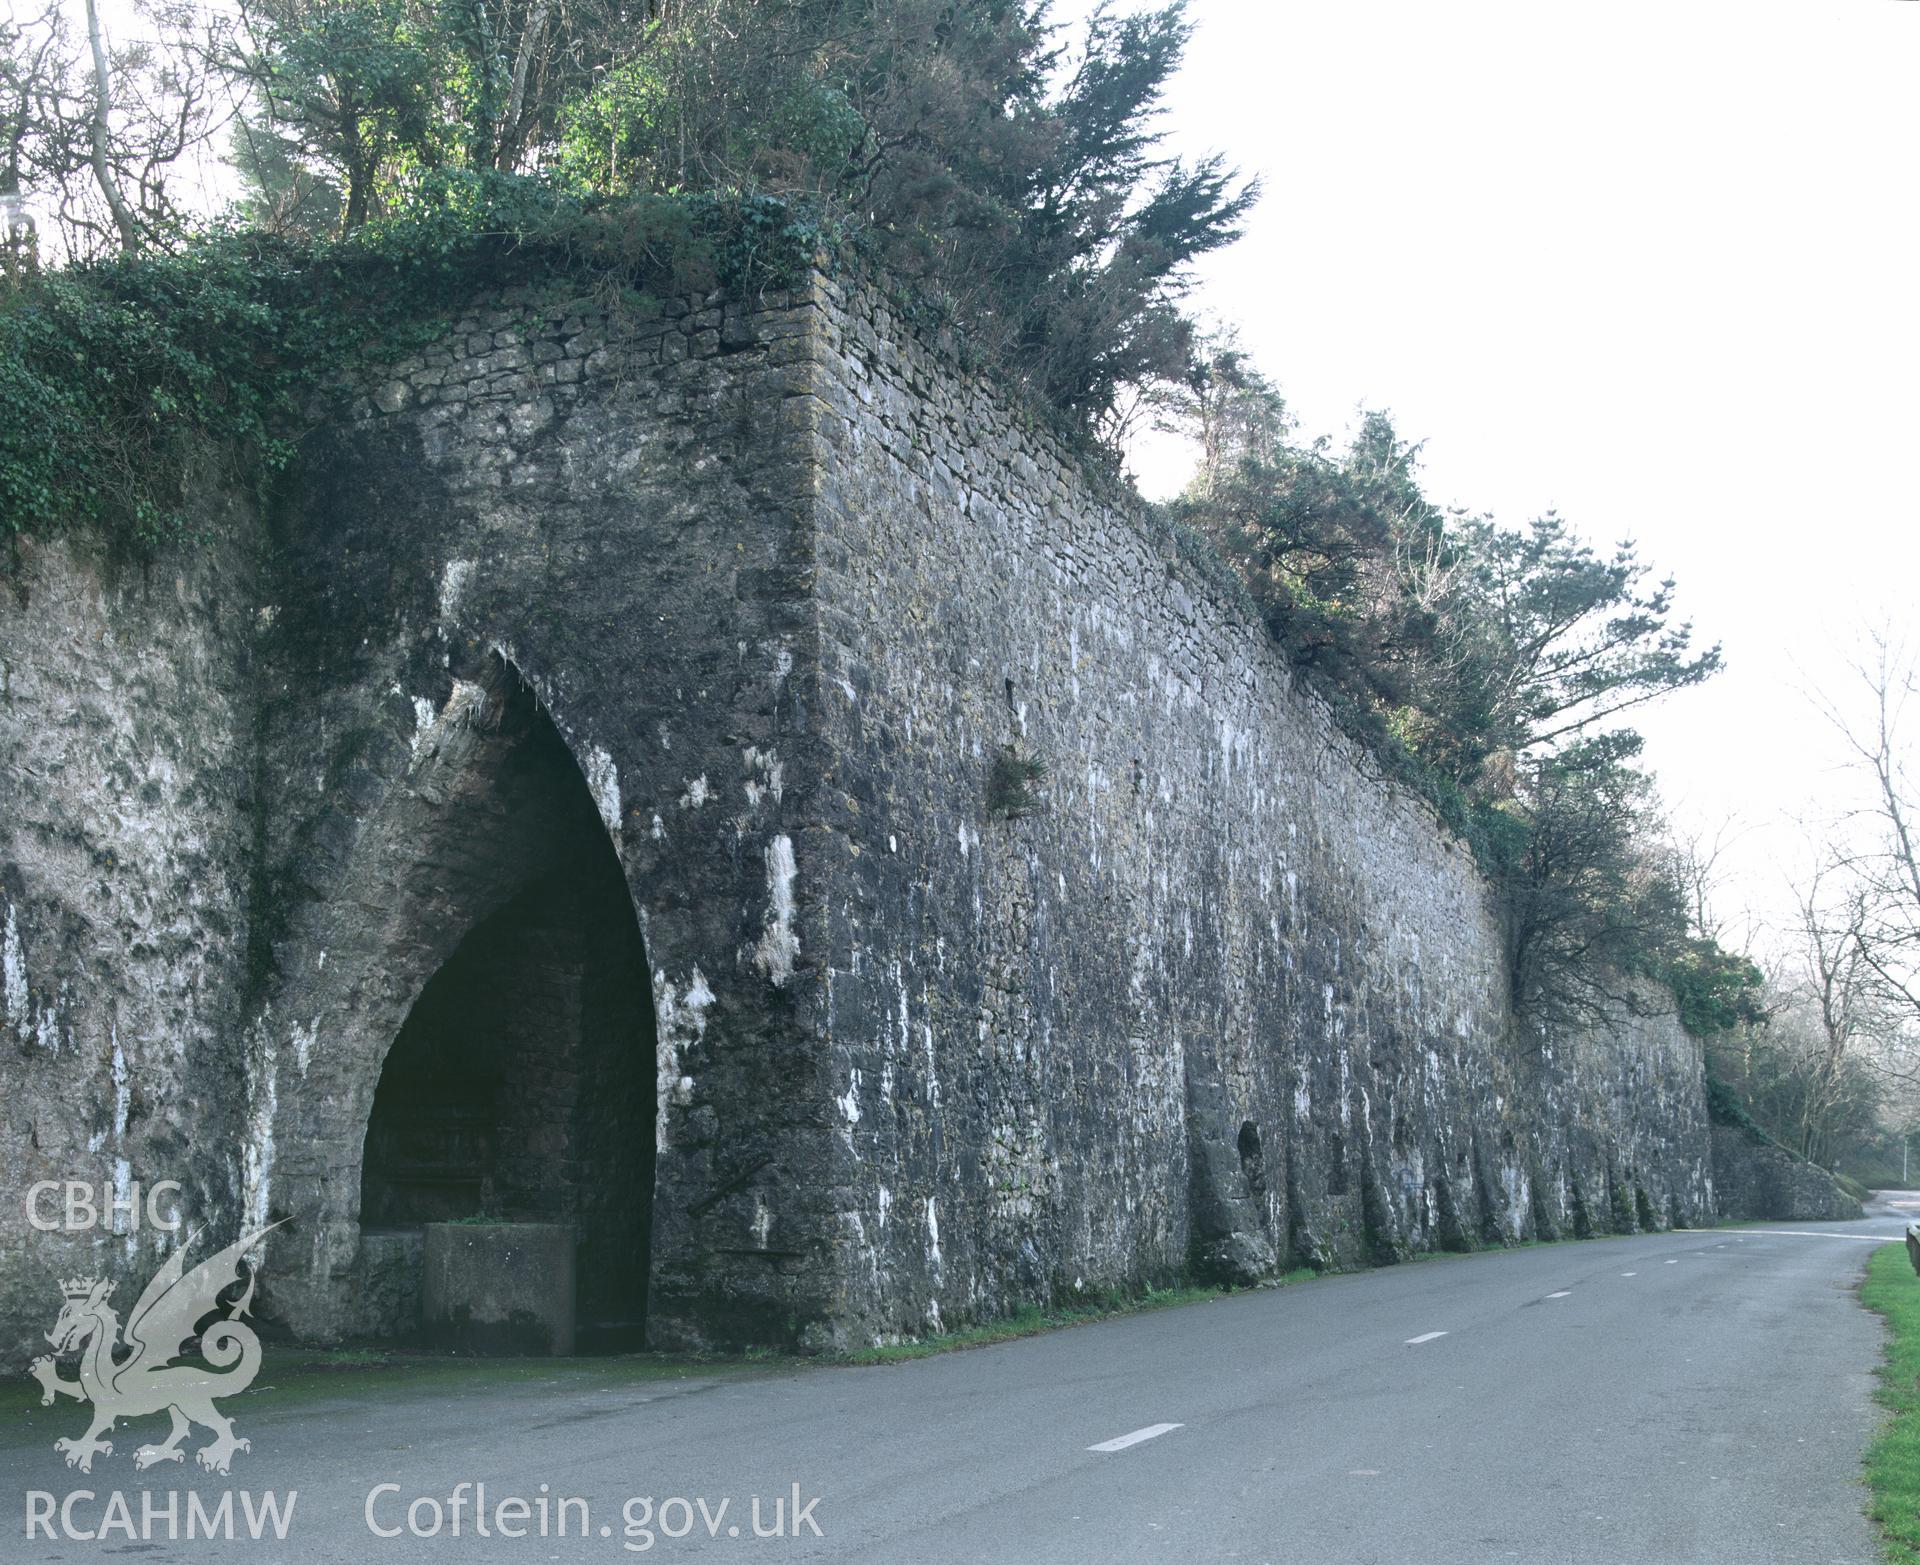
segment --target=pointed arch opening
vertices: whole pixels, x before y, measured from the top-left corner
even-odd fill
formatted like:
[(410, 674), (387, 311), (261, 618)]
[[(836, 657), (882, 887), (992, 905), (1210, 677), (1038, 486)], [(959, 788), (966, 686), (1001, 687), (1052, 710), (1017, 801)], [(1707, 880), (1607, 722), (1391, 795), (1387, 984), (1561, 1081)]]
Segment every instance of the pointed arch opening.
[(572, 1230), (575, 1260), (575, 1346), (583, 1352), (632, 1348), (644, 1344), (655, 1165), (655, 1025), (646, 951), (622, 867), (587, 783), (561, 735), (530, 689), (504, 666), (484, 720), (497, 727), (498, 768), (485, 789), (490, 805), (470, 814), (465, 831), (437, 851), (467, 860), (459, 872), (496, 888), (487, 912), (473, 921), (419, 992), (385, 1055), (366, 1120), (358, 1221), (365, 1239), (422, 1232), (429, 1223), (546, 1224)]

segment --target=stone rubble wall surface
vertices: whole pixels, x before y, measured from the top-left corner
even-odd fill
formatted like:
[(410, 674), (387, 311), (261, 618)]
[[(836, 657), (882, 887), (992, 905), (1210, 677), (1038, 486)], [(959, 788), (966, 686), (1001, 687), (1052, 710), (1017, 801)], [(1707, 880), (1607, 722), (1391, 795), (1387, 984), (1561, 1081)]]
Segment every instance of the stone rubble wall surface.
[[(379, 1066), (416, 996), (465, 934), (536, 870), (552, 824), (503, 713), (522, 682), (556, 726), (619, 854), (646, 945), (654, 1008), (658, 1155), (650, 1318), (657, 1343), (844, 1346), (923, 1332), (1019, 1307), (1204, 1274), (1248, 1280), (1291, 1265), (1364, 1265), (1427, 1249), (1704, 1220), (1715, 1210), (1698, 1049), (1656, 1004), (1585, 1035), (1523, 1035), (1509, 1013), (1499, 923), (1469, 854), (1304, 692), (1227, 584), (1106, 475), (900, 323), (878, 294), (817, 280), (791, 293), (678, 301), (648, 319), (539, 289), (476, 300), (434, 346), (338, 392), (265, 516), (207, 484), (204, 539), (127, 566), (79, 539), (31, 545), (0, 599), (0, 1349), (25, 1352), (58, 1308), (57, 1277), (88, 1269), (123, 1277), (128, 1300), (165, 1241), (151, 1233), (38, 1234), (21, 1215), (35, 1179), (183, 1183), (189, 1221), (221, 1233), (291, 1218), (266, 1246), (264, 1306), (297, 1334), (319, 1340), (397, 1329), (414, 1248), (359, 1233), (359, 1164)], [(1009, 748), (1045, 768), (1026, 804), (1004, 778)]]
[(1712, 1134), (1717, 1216), (1727, 1220), (1782, 1220), (1803, 1221), (1850, 1220), (1862, 1217), (1861, 1203), (1848, 1194), (1827, 1171), (1741, 1126), (1714, 1124)]
[[(1701, 1221), (1714, 1209), (1699, 1050), (1656, 996), (1591, 1034), (1543, 1035), (1514, 1026), (1499, 918), (1469, 853), (1302, 689), (1240, 598), (1091, 462), (1024, 420), (991, 385), (956, 372), (869, 294), (853, 293), (823, 315), (811, 409), (822, 455), (817, 535), (821, 716), (831, 753), (817, 850), (801, 864), (828, 923), (820, 975), (850, 1196), (841, 1213), (845, 1320), (853, 1336), (913, 1334), (1035, 1302), (1167, 1282), (1191, 1270), (1246, 1279), (1281, 1267), (1367, 1264), (1422, 1250)], [(993, 772), (1010, 756), (1045, 767), (1032, 809), (994, 811)]]
[[(40, 1352), (62, 1303), (61, 1278), (152, 1271), (171, 1240), (147, 1221), (152, 1183), (169, 1179), (229, 1196), (237, 1186), (247, 1098), (240, 1056), (254, 892), (250, 871), (256, 781), (253, 745), (258, 518), (252, 507), (210, 486), (194, 513), (209, 545), (145, 565), (126, 563), (83, 536), (21, 541), (18, 568), (0, 587), (0, 1348), (0, 1364)], [(164, 1191), (151, 1209), (171, 1223), (181, 1203)], [(67, 1184), (77, 1185), (72, 1230), (65, 1228)]]

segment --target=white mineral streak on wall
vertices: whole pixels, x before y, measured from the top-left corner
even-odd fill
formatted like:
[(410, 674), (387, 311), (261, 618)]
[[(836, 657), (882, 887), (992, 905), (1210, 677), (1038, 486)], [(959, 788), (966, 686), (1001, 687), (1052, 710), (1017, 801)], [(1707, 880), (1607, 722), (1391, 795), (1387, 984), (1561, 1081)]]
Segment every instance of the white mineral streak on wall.
[(773, 839), (765, 854), (769, 885), (769, 905), (766, 930), (755, 948), (755, 961), (776, 987), (781, 987), (791, 978), (800, 940), (794, 928), (795, 909), (794, 888), (797, 870), (791, 837), (781, 834)]
[(242, 1154), (242, 1205), (250, 1231), (267, 1226), (270, 1203), (270, 1186), (275, 1158), (275, 1122), (278, 1106), (278, 1057), (268, 1026), (268, 1018), (264, 1016), (256, 1031), (248, 1065), (248, 1091), (249, 1111), (247, 1135)]
[(617, 765), (610, 754), (602, 748), (594, 747), (588, 753), (582, 768), (586, 782), (599, 814), (617, 848), (621, 845), (621, 795)]
[[(776, 805), (781, 801), (784, 790), (784, 765), (775, 751), (770, 748), (765, 750), (750, 746), (745, 749), (745, 759), (749, 774), (744, 786), (749, 804), (757, 807), (764, 797), (771, 797)], [(753, 776), (755, 772), (761, 773), (760, 777)]]
[(475, 561), (455, 559), (447, 562), (442, 571), (438, 602), (438, 613), (443, 635), (458, 617), (475, 567)]
[(317, 1042), (318, 1019), (303, 1027), (296, 1023), (291, 1031), (291, 1041), (294, 1049), (297, 1068), (303, 1079), (307, 1073), (314, 1048)]
[(694, 1079), (683, 1072), (682, 1051), (702, 1040), (706, 1026), (706, 1012), (716, 999), (697, 965), (683, 993), (675, 989), (664, 970), (654, 972), (656, 1020), (656, 1151), (663, 1151), (669, 1146), (669, 1107), (685, 1107), (691, 1100)]
[(33, 1008), (16, 908), (8, 901), (0, 943), (0, 1006), (4, 1007), (4, 1024), (21, 1046), (33, 1044), (47, 1054), (59, 1054), (63, 1042), (59, 1019), (67, 995), (64, 983), (56, 1000), (42, 1005), (37, 1012)]
[(4, 1001), (6, 1021), (20, 1043), (25, 1044), (31, 1036), (29, 992), (16, 910), (9, 901), (6, 910), (3, 935), (0, 939), (0, 1001)]
[(410, 752), (416, 757), (424, 740), (436, 722), (436, 713), (432, 702), (424, 697), (415, 697), (412, 701), (415, 720), (415, 729), (409, 740)]

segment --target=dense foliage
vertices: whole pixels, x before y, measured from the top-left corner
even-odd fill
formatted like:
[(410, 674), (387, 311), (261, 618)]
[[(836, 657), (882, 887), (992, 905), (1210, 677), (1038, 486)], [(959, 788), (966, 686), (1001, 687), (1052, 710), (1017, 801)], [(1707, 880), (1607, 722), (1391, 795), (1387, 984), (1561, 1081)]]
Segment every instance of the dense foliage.
[[(124, 111), (102, 119), (111, 157), (93, 164), (72, 129), (89, 75), (55, 12), (44, 30), (0, 26), (0, 142), (13, 148), (0, 196), (18, 205), (24, 182), (59, 185), (62, 244), (81, 264), (43, 271), (31, 229), (10, 227), (0, 310), (0, 392), (17, 414), (0, 422), (0, 534), (90, 517), (145, 539), (175, 526), (189, 448), (274, 455), (310, 387), (353, 358), (423, 324), (462, 279), (554, 272), (584, 287), (694, 290), (851, 257), (892, 277), (918, 319), (955, 326), (960, 341), (1072, 427), (1102, 428), (1130, 389), (1191, 374), (1194, 332), (1179, 305), (1192, 259), (1231, 239), (1254, 193), (1213, 158), (1191, 166), (1161, 155), (1152, 119), (1190, 33), (1180, 2), (1122, 17), (1098, 11), (1075, 43), (1063, 42), (1041, 6), (997, 0), (509, 0), (493, 9), (463, 0), (256, 0), (234, 24), (187, 28), (183, 0), (167, 0), (176, 62), (166, 90), (187, 106), (219, 86), (241, 103), (231, 153), (248, 191), (234, 211), (190, 234), (162, 183), (126, 202), (130, 170), (165, 168)], [(97, 76), (102, 91), (161, 92), (125, 54)]]
[[(317, 207), (350, 228), (408, 197), (421, 170), (530, 168), (562, 187), (607, 195), (772, 194), (801, 203), (863, 239), (892, 275), (923, 284), (919, 297), (1053, 405), (1095, 420), (1111, 412), (1123, 388), (1185, 372), (1193, 334), (1178, 306), (1190, 260), (1231, 240), (1254, 193), (1213, 157), (1190, 166), (1161, 155), (1151, 119), (1190, 34), (1181, 1), (1124, 17), (1097, 11), (1072, 47), (1061, 42), (1041, 6), (998, 0), (663, 0), (642, 7), (613, 0), (520, 0), (493, 14), (464, 0), (263, 0), (239, 70), (255, 86), (267, 156), (291, 147), (294, 164), (341, 194)], [(267, 210), (293, 191), (284, 150), (279, 164), (253, 165)]]
[[(1722, 1096), (1715, 1108), (1724, 1121), (1747, 1123), (1794, 1152), (1824, 1165), (1861, 1167), (1883, 1157), (1887, 1135), (1883, 1113), (1888, 1106), (1885, 1080), (1869, 1059), (1857, 1053), (1835, 1052), (1815, 1020), (1788, 996), (1764, 1025), (1744, 1025), (1713, 1038), (1707, 1063)], [(1898, 1183), (1872, 1169), (1874, 1184)]]
[(1673, 619), (1673, 583), (1653, 581), (1630, 543), (1602, 556), (1551, 515), (1520, 531), (1436, 507), (1419, 488), (1416, 454), (1381, 413), (1365, 415), (1346, 450), (1297, 442), (1283, 398), (1238, 351), (1219, 347), (1168, 404), (1174, 419), (1198, 437), (1203, 463), (1173, 515), (1212, 540), (1242, 570), (1268, 628), (1298, 666), (1387, 751), (1472, 842), (1503, 895), (1516, 1005), (1539, 1023), (1590, 1021), (1631, 1000), (1633, 974), (1660, 976), (1676, 986), (1688, 1025), (1705, 1034), (1747, 1018), (1759, 974), (1693, 927), (1686, 898), (1660, 847), (1664, 829), (1651, 780), (1634, 765), (1641, 742), (1619, 719), (1637, 705), (1708, 678), (1720, 664), (1717, 647), (1695, 651), (1688, 626)]
[[(128, 100), (101, 117), (112, 156), (95, 162), (72, 129), (88, 87), (79, 43), (53, 19), (45, 30), (0, 26), (0, 145), (14, 148), (0, 196), (18, 200), (35, 185), (80, 191), (60, 209), (68, 250), (169, 248), (183, 239), (177, 206), (155, 180), (155, 135), (130, 113), (133, 99), (170, 98), (185, 108), (217, 95), (239, 105), (230, 152), (249, 189), (241, 208), (250, 226), (288, 237), (337, 236), (432, 204), (450, 175), (516, 177), (562, 197), (781, 199), (915, 287), (915, 301), (1055, 409), (1090, 425), (1110, 419), (1128, 389), (1187, 374), (1194, 333), (1180, 306), (1192, 260), (1231, 240), (1255, 193), (1214, 156), (1190, 164), (1163, 154), (1153, 120), (1191, 33), (1181, 0), (1122, 16), (1099, 9), (1072, 42), (1048, 21), (1048, 5), (996, 0), (614, 0), (252, 0), (234, 20), (215, 13), (197, 33), (178, 19), (194, 0), (141, 0), (174, 8), (167, 83), (148, 82), (131, 55), (99, 73), (98, 88)], [(86, 213), (88, 189), (115, 217)]]

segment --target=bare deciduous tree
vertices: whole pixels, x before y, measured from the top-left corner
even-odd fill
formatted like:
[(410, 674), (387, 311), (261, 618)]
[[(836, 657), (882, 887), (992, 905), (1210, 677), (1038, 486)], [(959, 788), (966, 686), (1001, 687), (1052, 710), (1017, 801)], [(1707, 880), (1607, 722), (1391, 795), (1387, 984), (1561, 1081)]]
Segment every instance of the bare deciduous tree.
[(195, 199), (182, 188), (186, 171), (213, 143), (237, 108), (235, 93), (218, 68), (219, 42), (229, 23), (205, 0), (143, 0), (126, 18), (130, 36), (119, 43), (108, 37), (97, 0), (81, 0), (78, 28), (60, 0), (22, 22), (0, 23), (0, 202), (6, 209), (9, 273), (22, 271), (42, 220), (51, 225), (57, 257), (84, 260), (114, 251), (129, 253), (171, 242), (185, 230)]
[(1864, 933), (1868, 915), (1865, 896), (1859, 885), (1845, 882), (1837, 892), (1832, 889), (1833, 868), (1818, 869), (1798, 897), (1802, 970), (1798, 987), (1802, 1006), (1813, 1027), (1799, 1117), (1799, 1150), (1811, 1159), (1823, 1157), (1833, 1114), (1862, 1070), (1872, 1073), (1887, 1032), (1876, 1000), (1873, 970), (1867, 960)]
[(1902, 727), (1920, 687), (1920, 672), (1913, 655), (1886, 631), (1871, 634), (1866, 653), (1852, 664), (1857, 687), (1866, 697), (1863, 711), (1855, 711), (1832, 699), (1817, 700), (1851, 752), (1853, 768), (1865, 784), (1864, 799), (1845, 823), (1850, 843), (1839, 852), (1839, 863), (1857, 888), (1863, 907), (1859, 942), (1880, 1000), (1896, 1008), (1909, 1028), (1920, 1027), (1920, 798), (1920, 780), (1915, 777), (1912, 735)]
[(83, 0), (90, 61), (90, 92), (86, 116), (89, 159), (96, 184), (118, 231), (122, 250), (131, 254), (141, 247), (143, 233), (122, 193), (112, 157), (113, 127), (113, 100), (106, 48), (95, 0)]

